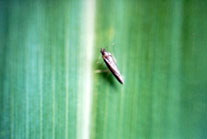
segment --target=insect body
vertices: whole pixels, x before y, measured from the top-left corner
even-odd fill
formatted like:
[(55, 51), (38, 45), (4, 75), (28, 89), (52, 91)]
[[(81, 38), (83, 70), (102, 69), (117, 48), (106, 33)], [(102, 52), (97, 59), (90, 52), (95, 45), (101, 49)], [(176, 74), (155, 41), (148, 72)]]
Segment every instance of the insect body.
[(120, 72), (117, 66), (115, 61), (112, 56), (111, 53), (107, 52), (106, 52), (104, 48), (101, 49), (102, 56), (104, 60), (104, 62), (105, 62), (107, 66), (110, 70), (112, 73), (121, 84), (125, 83), (124, 82), (124, 80), (121, 74), (120, 73)]

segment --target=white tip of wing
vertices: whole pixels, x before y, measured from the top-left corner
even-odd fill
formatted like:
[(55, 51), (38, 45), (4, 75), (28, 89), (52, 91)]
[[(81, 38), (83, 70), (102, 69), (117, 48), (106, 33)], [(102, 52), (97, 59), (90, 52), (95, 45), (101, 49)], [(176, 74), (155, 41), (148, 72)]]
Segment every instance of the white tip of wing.
[(121, 84), (124, 84), (124, 80), (123, 76), (120, 76), (120, 80)]

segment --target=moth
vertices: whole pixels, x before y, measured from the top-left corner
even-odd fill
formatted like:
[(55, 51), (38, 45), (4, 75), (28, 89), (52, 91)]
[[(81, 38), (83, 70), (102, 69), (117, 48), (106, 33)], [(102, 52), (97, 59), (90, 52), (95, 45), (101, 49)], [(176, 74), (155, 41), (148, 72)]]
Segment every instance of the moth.
[(100, 52), (101, 52), (103, 59), (105, 63), (109, 69), (116, 78), (121, 84), (124, 84), (124, 80), (117, 66), (116, 62), (111, 54), (112, 53), (107, 52), (103, 47)]

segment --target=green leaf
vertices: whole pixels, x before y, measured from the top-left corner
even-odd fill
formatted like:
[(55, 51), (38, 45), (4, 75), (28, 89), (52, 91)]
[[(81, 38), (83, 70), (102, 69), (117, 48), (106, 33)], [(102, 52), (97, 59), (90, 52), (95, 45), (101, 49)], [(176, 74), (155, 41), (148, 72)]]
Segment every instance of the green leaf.
[[(0, 138), (42, 138), (82, 138), (107, 139), (168, 138), (206, 138), (207, 123), (207, 91), (206, 87), (207, 81), (207, 53), (207, 1), (160, 1), (153, 2), (145, 1), (92, 0), (86, 1), (81, 0), (41, 1), (15, 1), (1, 1), (0, 8), (0, 84)], [(126, 83), (122, 86), (110, 72), (103, 72), (108, 70), (102, 59), (100, 49), (105, 48), (115, 57), (121, 73)]]

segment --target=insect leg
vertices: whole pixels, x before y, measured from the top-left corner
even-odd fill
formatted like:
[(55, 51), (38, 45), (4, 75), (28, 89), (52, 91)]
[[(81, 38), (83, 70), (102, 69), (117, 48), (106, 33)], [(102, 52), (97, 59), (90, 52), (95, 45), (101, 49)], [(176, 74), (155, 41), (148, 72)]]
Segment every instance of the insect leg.
[(95, 70), (95, 73), (109, 73), (109, 70)]

